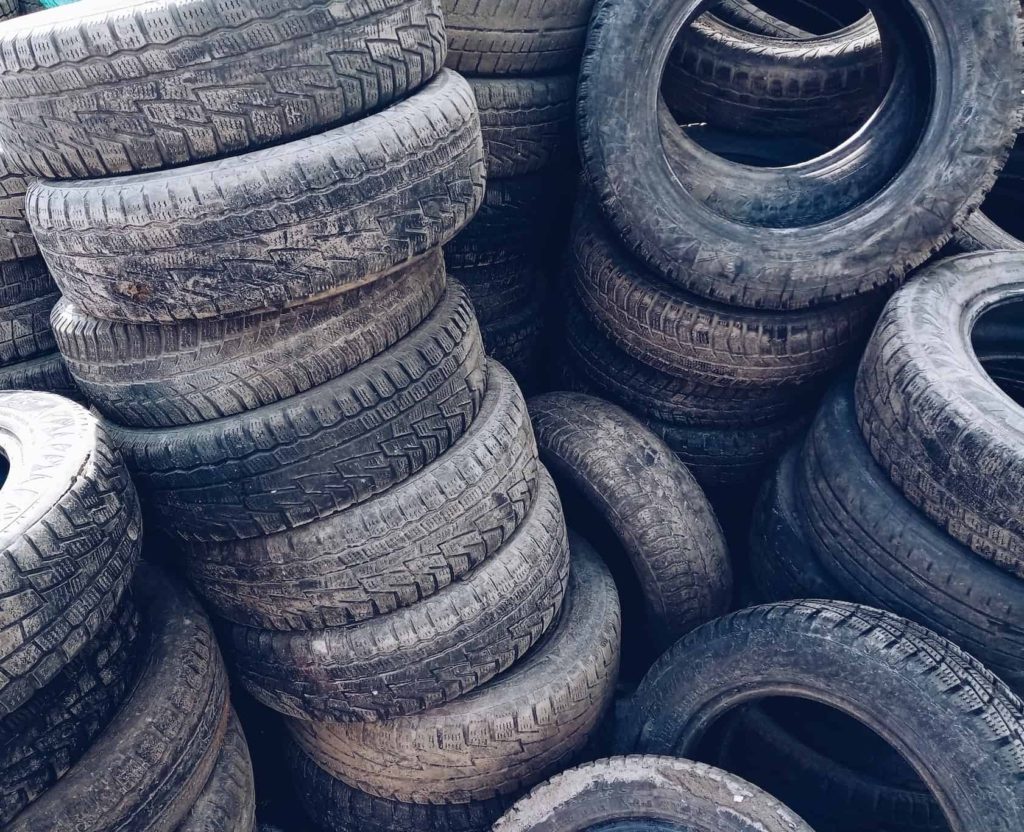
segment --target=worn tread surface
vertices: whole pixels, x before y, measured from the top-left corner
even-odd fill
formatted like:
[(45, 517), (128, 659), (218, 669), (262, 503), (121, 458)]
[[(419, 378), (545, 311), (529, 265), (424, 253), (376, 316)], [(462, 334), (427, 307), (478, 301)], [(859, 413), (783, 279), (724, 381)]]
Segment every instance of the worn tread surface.
[(486, 332), (499, 321), (520, 313), (540, 290), (545, 267), (533, 262), (512, 260), (491, 265), (451, 271), (451, 276), (459, 281), (466, 289), (470, 296), (486, 339)]
[(64, 295), (85, 313), (114, 320), (169, 321), (277, 309), (365, 283), (449, 240), (472, 219), (483, 197), (485, 172), (478, 111), (469, 84), (453, 72), (447, 71), (407, 99), (354, 123), (315, 136), (236, 157), (163, 172), (83, 182), (34, 182), (25, 205), (40, 249)]
[(485, 356), (472, 306), (463, 289), (452, 282), (443, 301), (422, 324), (388, 350), (334, 380), (271, 405), (205, 423), (168, 429), (130, 429), (108, 424), (112, 439), (121, 448), (156, 525), (179, 539), (194, 541), (233, 540), (273, 533), (322, 518), (367, 499), (406, 479), (454, 444), (475, 418), (486, 389)]
[(79, 762), (56, 784), (13, 820), (5, 832), (55, 832), (67, 830), (100, 829), (110, 832), (173, 832), (199, 797), (212, 772), (224, 738), (230, 712), (225, 669), (209, 622), (199, 604), (181, 584), (154, 567), (144, 566), (135, 581), (135, 597), (142, 614), (142, 660), (139, 679), (125, 705)]
[(895, 295), (883, 313), (860, 366), (856, 386), (857, 417), (872, 454), (911, 502), (973, 552), (1024, 578), (1024, 411), (982, 369), (969, 338), (976, 317), (999, 303), (1024, 304), (1024, 255), (1018, 252), (965, 254), (936, 264)]
[(57, 347), (50, 321), (51, 310), (61, 297), (54, 286), (53, 292), (19, 304), (0, 307), (0, 366), (7, 366), (55, 352)]
[(230, 4), (160, 0), (144, 4), (114, 0), (93, 7), (73, 4), (9, 23), (0, 34), (0, 130), (12, 168), (48, 178), (86, 178), (183, 165), (285, 141), (359, 118), (409, 94), (439, 71), (447, 55), (444, 24), (438, 0), (247, 0)]
[(80, 758), (109, 723), (125, 699), (134, 681), (138, 650), (139, 616), (134, 604), (126, 594), (118, 611), (61, 672), (22, 706), (0, 720), (0, 823), (9, 823), (16, 815), (58, 781)]
[(210, 777), (195, 803), (176, 832), (253, 832), (255, 821), (255, 787), (249, 751), (241, 725), (236, 714), (232, 710), (222, 747)]
[(28, 390), (53, 393), (77, 401), (84, 401), (83, 396), (70, 373), (61, 355), (57, 351), (42, 356), (19, 362), (0, 368), (0, 390), (7, 391)]
[(627, 412), (598, 398), (572, 393), (550, 393), (528, 400), (542, 460), (556, 476), (569, 481), (606, 520), (617, 535), (640, 583), (652, 629), (666, 645), (696, 626), (726, 612), (731, 597), (732, 574), (722, 530), (697, 482), (669, 448)]
[(25, 211), (25, 194), (27, 187), (26, 177), (9, 169), (8, 162), (4, 155), (0, 153), (0, 263), (14, 262), (38, 256), (38, 249), (28, 223)]
[(334, 627), (379, 616), (422, 601), (468, 573), (499, 549), (515, 531), (533, 503), (538, 487), (537, 449), (525, 403), (513, 379), (500, 365), (490, 362), (487, 389), (480, 412), (465, 434), (445, 453), (400, 484), (349, 509), (281, 533), (221, 544), (195, 544), (188, 549), (188, 573), (193, 583), (220, 615), (241, 624), (280, 630)]
[(421, 259), (377, 280), (326, 299), (271, 312), (159, 324), (112, 321), (91, 317), (64, 299), (57, 305), (52, 317), (54, 335), (70, 371), (93, 405), (114, 422), (131, 427), (167, 427), (213, 420), (272, 404), (333, 380), (395, 344), (417, 326), (434, 309), (445, 291), (445, 269), (438, 249)]
[(415, 605), (348, 627), (289, 633), (279, 633), (233, 625), (227, 634), (231, 658), (241, 683), (261, 703), (295, 718), (340, 721), (378, 721), (419, 712), (466, 694), (513, 665), (541, 638), (556, 618), (562, 602), (569, 571), (569, 554), (564, 517), (554, 484), (545, 471), (536, 500), (522, 523), (501, 549), (462, 579)]
[(123, 462), (102, 426), (85, 408), (53, 395), (22, 391), (0, 393), (0, 446), (9, 467), (0, 496), (0, 717), (11, 713), (47, 683), (95, 637), (115, 611), (130, 582), (141, 548), (141, 517), (136, 493)]
[(388, 800), (410, 803), (466, 803), (484, 801), (502, 795), (515, 796), (570, 764), (602, 721), (613, 697), (618, 667), (620, 631), (620, 608), (614, 580), (598, 556), (581, 538), (570, 535), (572, 561), (567, 595), (557, 624), (521, 661), (493, 680), (465, 696), (424, 713), (375, 723), (346, 724), (290, 720), (289, 729), (301, 748), (327, 772), (360, 790)]
[(538, 371), (545, 324), (545, 313), (542, 290), (535, 294), (530, 303), (515, 310), (507, 316), (486, 322), (481, 328), (483, 340), (489, 356), (505, 365), (525, 389), (533, 389)]

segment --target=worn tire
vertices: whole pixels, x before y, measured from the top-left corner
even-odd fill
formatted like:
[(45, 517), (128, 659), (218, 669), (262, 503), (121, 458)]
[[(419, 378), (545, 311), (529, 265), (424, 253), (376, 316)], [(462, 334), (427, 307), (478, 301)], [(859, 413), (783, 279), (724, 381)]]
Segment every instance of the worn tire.
[(424, 600), (465, 575), (496, 552), (512, 536), (533, 503), (538, 487), (537, 449), (524, 400), (508, 371), (491, 361), (487, 389), (480, 412), (465, 434), (445, 453), (410, 478), (370, 500), (320, 520), (281, 533), (222, 544), (192, 545), (188, 551), (188, 576), (218, 614), (238, 623), (269, 629), (318, 629), (341, 626), (387, 614)]
[(222, 745), (230, 713), (225, 670), (208, 620), (197, 602), (180, 583), (153, 567), (144, 567), (135, 582), (135, 596), (143, 615), (143, 657), (139, 678), (127, 702), (88, 751), (61, 780), (14, 819), (5, 832), (68, 832), (85, 829), (102, 829), (111, 832), (170, 832), (177, 829), (208, 781)]
[[(920, 0), (911, 1), (906, 25), (896, 24), (879, 0), (865, 4), (900, 41), (904, 57), (921, 48), (943, 58), (928, 68), (927, 88), (940, 84), (949, 93), (941, 97), (916, 96), (920, 86), (906, 58), (896, 66), (894, 81), (866, 131), (825, 156), (799, 168), (751, 170), (717, 159), (672, 128), (662, 131), (663, 114), (654, 106), (663, 60), (682, 26), (698, 7), (698, 0), (598, 0), (583, 61), (578, 106), (580, 141), (586, 175), (604, 213), (631, 250), (669, 282), (707, 298), (751, 308), (794, 309), (829, 303), (892, 285), (942, 246), (982, 200), (1006, 158), (1021, 120), (1019, 87), (1024, 49), (1019, 32), (1019, 6), (1012, 0), (950, 0), (939, 6)], [(942, 130), (917, 143), (921, 120)], [(939, 33), (957, 31), (956, 45), (950, 49)], [(940, 42), (924, 44), (928, 31)]]
[(724, 828), (723, 823), (736, 832), (811, 832), (810, 828), (788, 809), (768, 794), (729, 773), (698, 763), (664, 757), (632, 756), (599, 760), (560, 774), (521, 800), (494, 825), (494, 832), (584, 832), (602, 828), (627, 830), (684, 829), (696, 832), (711, 832)]
[(212, 317), (282, 308), (364, 284), (449, 240), (474, 216), (484, 192), (483, 148), (476, 105), (468, 82), (447, 70), (412, 97), (352, 124), (312, 137), (230, 159), (163, 172), (85, 182), (35, 182), (29, 189), (26, 208), (40, 249), (65, 297), (83, 312), (101, 318), (146, 322)]
[(453, 283), (439, 306), (421, 325), (394, 346), (337, 379), (271, 405), (210, 422), (169, 429), (133, 429), (107, 425), (115, 444), (122, 450), (157, 527), (185, 541), (235, 540), (278, 532), (326, 517), (381, 493), (415, 473), (454, 444), (475, 418), (486, 388), (485, 357), (472, 307), (464, 291)]
[(557, 616), (565, 589), (570, 562), (562, 508), (550, 476), (543, 474), (537, 498), (523, 521), (503, 547), (466, 576), (417, 604), (349, 627), (290, 633), (279, 633), (233, 625), (226, 634), (238, 677), (249, 692), (262, 703), (293, 718), (338, 721), (377, 721), (420, 712), (470, 692), (514, 664), (542, 637)]
[(505, 319), (521, 314), (523, 310), (540, 291), (545, 268), (538, 263), (513, 260), (492, 265), (463, 270), (452, 270), (451, 277), (457, 279), (465, 287), (471, 298), (486, 341), (486, 334), (489, 329)]
[(26, 177), (9, 169), (6, 157), (0, 153), (0, 262), (10, 262), (37, 257), (38, 250), (25, 213), (25, 194), (27, 187)]
[(872, 454), (907, 498), (953, 536), (979, 555), (1024, 578), (1024, 411), (981, 368), (969, 337), (973, 322), (987, 310), (1009, 302), (1024, 307), (1024, 255), (1016, 252), (968, 254), (936, 264), (898, 293), (887, 306), (870, 341), (857, 377), (856, 397), (859, 422)]
[[(1024, 764), (1018, 752), (1024, 733), (1024, 703), (974, 658), (938, 635), (893, 614), (844, 602), (799, 601), (751, 608), (712, 622), (683, 638), (654, 664), (623, 715), (616, 742), (618, 751), (687, 755), (716, 719), (740, 703), (777, 695), (796, 696), (831, 706), (871, 728), (904, 756), (942, 805), (950, 827), (1009, 832), (1024, 823)], [(977, 760), (988, 761), (979, 769)]]
[(98, 421), (84, 408), (56, 396), (24, 391), (0, 393), (0, 449), (9, 468), (3, 483), (4, 499), (0, 512), (0, 597), (4, 611), (0, 619), (0, 718), (11, 713), (51, 680), (97, 635), (113, 615), (130, 582), (141, 548), (141, 521), (136, 492), (121, 459)]
[(50, 324), (50, 312), (60, 297), (59, 291), (50, 277), (43, 260), (38, 257), (7, 262), (0, 261), (0, 368), (53, 353), (57, 347)]
[(550, 393), (528, 401), (542, 460), (556, 477), (569, 483), (594, 507), (615, 532), (641, 585), (652, 630), (664, 645), (672, 642), (694, 627), (726, 612), (732, 591), (732, 575), (723, 533), (711, 508), (692, 475), (665, 444), (622, 409), (590, 396), (568, 393)]
[(881, 300), (856, 300), (803, 311), (781, 312), (746, 310), (699, 298), (661, 283), (642, 263), (631, 256), (613, 238), (591, 198), (581, 199), (574, 221), (571, 263), (575, 292), (593, 324), (607, 338), (632, 357), (659, 371), (714, 387), (735, 388), (773, 388), (807, 383), (831, 371), (860, 350), (878, 314)]
[(904, 497), (873, 458), (858, 428), (850, 384), (843, 384), (829, 394), (808, 436), (800, 481), (810, 541), (820, 562), (853, 599), (891, 610), (931, 628), (976, 656), (1016, 690), (1024, 690), (1024, 587), (1016, 577), (979, 558), (928, 519)]
[(134, 681), (138, 649), (139, 616), (134, 604), (126, 594), (117, 613), (59, 674), (17, 710), (0, 719), (0, 824), (7, 824), (23, 809), (56, 783), (80, 758), (109, 723), (126, 698)]
[(195, 803), (176, 832), (253, 832), (255, 821), (255, 787), (249, 751), (241, 725), (236, 714), (232, 711), (223, 744), (210, 777)]
[(299, 747), (329, 774), (364, 792), (395, 802), (464, 804), (485, 801), (503, 795), (517, 795), (572, 763), (606, 715), (614, 692), (619, 660), (620, 612), (615, 582), (597, 554), (581, 539), (571, 535), (572, 561), (568, 590), (558, 622), (521, 662), (484, 686), (455, 701), (421, 714), (371, 724), (289, 721), (289, 728)]
[(12, 168), (46, 178), (77, 179), (171, 167), (244, 152), (321, 131), (336, 124), (356, 120), (408, 95), (442, 68), (446, 52), (444, 25), (438, 0), (375, 0), (355, 5), (339, 1), (277, 0), (244, 3), (226, 9), (213, 2), (161, 1), (141, 8), (127, 1), (94, 7), (77, 4), (9, 24), (0, 34), (0, 130)]
[(545, 313), (542, 289), (527, 306), (519, 308), (507, 316), (482, 325), (482, 336), (488, 355), (505, 366), (514, 376), (521, 386), (529, 390), (535, 386), (540, 366), (542, 338), (545, 326)]
[(11, 391), (28, 390), (53, 393), (72, 400), (85, 402), (60, 353), (54, 352), (49, 354), (0, 368), (0, 391)]
[(161, 324), (112, 321), (88, 316), (66, 299), (57, 304), (52, 316), (54, 336), (75, 380), (94, 406), (115, 423), (131, 427), (166, 427), (210, 421), (270, 405), (335, 379), (397, 343), (423, 321), (440, 300), (445, 290), (445, 269), (438, 249), (390, 275), (326, 299), (271, 312)]
[(516, 177), (534, 173), (565, 160), (573, 145), (576, 78), (574, 74), (530, 77), (469, 78), (480, 112), (488, 178)]
[[(1024, 241), (1003, 227), (986, 213), (988, 203), (986, 201), (972, 214), (955, 234), (950, 246), (954, 253), (962, 253), (978, 251), (1013, 250), (1018, 251), (1024, 250)], [(1019, 137), (1006, 164), (1002, 170), (990, 196), (997, 196), (1001, 191), (1016, 201), (1024, 194), (1024, 144)]]
[(485, 0), (443, 0), (444, 14), (449, 42), (447, 66), (470, 75), (508, 75), (519, 76), (549, 73), (571, 68), (578, 64), (585, 41), (593, 0)]

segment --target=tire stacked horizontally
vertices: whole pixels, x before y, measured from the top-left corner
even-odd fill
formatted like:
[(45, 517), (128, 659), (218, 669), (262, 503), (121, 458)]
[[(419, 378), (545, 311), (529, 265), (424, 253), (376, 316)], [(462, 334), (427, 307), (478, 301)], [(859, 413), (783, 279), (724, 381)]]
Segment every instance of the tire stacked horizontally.
[(488, 187), (484, 203), (474, 222), (444, 249), (449, 272), (465, 285), (474, 302), (488, 353), (504, 363), (528, 390), (538, 386), (548, 308), (549, 283), (560, 262), (577, 168), (574, 135), (574, 110), (578, 69), (592, 0), (490, 0), (483, 4), (470, 0), (444, 0), (449, 42), (448, 65), (467, 75), (479, 106), (486, 151)]

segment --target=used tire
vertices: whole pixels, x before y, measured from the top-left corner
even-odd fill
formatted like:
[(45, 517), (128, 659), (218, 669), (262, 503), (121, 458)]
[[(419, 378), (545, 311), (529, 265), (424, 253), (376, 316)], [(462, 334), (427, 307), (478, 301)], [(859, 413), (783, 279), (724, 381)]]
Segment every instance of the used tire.
[(386, 351), (332, 381), (268, 406), (209, 422), (168, 429), (129, 429), (111, 424), (107, 428), (126, 459), (158, 528), (185, 541), (234, 540), (274, 533), (325, 517), (380, 493), (415, 473), (455, 443), (475, 418), (486, 388), (485, 356), (471, 304), (463, 289), (452, 283), (439, 307), (417, 328)]
[(253, 832), (255, 821), (255, 790), (248, 746), (237, 715), (232, 711), (223, 744), (210, 777), (199, 797), (176, 832)]
[(25, 212), (25, 195), (27, 184), (25, 176), (11, 171), (5, 156), (0, 153), (0, 262), (9, 262), (32, 258), (38, 256), (38, 249), (27, 220)]
[(690, 761), (660, 757), (631, 756), (599, 760), (560, 774), (518, 802), (494, 825), (494, 832), (582, 832), (602, 828), (627, 830), (684, 829), (696, 832), (716, 832), (727, 822), (729, 828), (742, 832), (811, 832), (810, 828), (793, 813), (772, 797), (754, 786), (724, 771)]
[(59, 291), (50, 277), (43, 260), (37, 256), (27, 259), (0, 263), (0, 368), (53, 353), (57, 348), (50, 324), (50, 312), (60, 297)]
[(188, 571), (190, 578), (218, 614), (238, 623), (277, 630), (331, 628), (380, 616), (422, 601), (472, 570), (498, 550), (515, 531), (533, 503), (538, 488), (537, 450), (524, 400), (511, 376), (498, 364), (490, 362), (487, 389), (480, 412), (465, 434), (446, 452), (411, 477), (374, 498), (326, 518), (276, 534), (222, 544), (189, 546)]
[(536, 75), (570, 68), (578, 64), (586, 36), (593, 0), (540, 0), (443, 0), (444, 14), (449, 42), (447, 66), (472, 75)]
[(1016, 690), (1024, 690), (1024, 587), (1016, 577), (979, 558), (928, 519), (904, 497), (873, 458), (857, 424), (851, 385), (841, 384), (829, 394), (808, 436), (800, 480), (809, 538), (820, 562), (853, 599), (894, 611), (932, 629), (966, 649)]
[(558, 622), (523, 660), (495, 679), (463, 697), (422, 714), (369, 724), (290, 721), (289, 727), (300, 748), (327, 772), (363, 792), (394, 801), (410, 803), (472, 803), (520, 793), (572, 763), (604, 718), (613, 698), (619, 658), (620, 612), (615, 582), (597, 554), (581, 539), (571, 535), (572, 561), (568, 590)]
[(506, 317), (491, 321), (482, 326), (482, 335), (488, 355), (500, 362), (509, 370), (524, 389), (531, 390), (536, 386), (541, 354), (541, 339), (544, 333), (545, 317), (541, 288), (529, 305), (516, 310)]
[(295, 138), (362, 117), (408, 95), (442, 68), (446, 52), (444, 25), (438, 0), (378, 0), (365, 4), (295, 0), (247, 1), (226, 9), (210, 1), (163, 0), (143, 7), (120, 0), (99, 7), (77, 4), (10, 23), (0, 35), (0, 131), (12, 168), (46, 178), (86, 178), (170, 167), (246, 151)]
[(988, 199), (967, 220), (954, 236), (950, 247), (957, 252), (1011, 250), (1024, 251), (1024, 240), (1001, 225), (987, 213), (990, 201), (1003, 197), (1009, 197), (1010, 201), (1002, 207), (1004, 211), (1014, 211), (1024, 192), (1024, 142), (1018, 139)]
[(672, 642), (694, 627), (724, 613), (731, 599), (732, 573), (721, 528), (697, 483), (668, 447), (622, 409), (590, 396), (568, 393), (550, 393), (528, 401), (542, 460), (555, 476), (568, 482), (595, 508), (614, 530), (640, 582), (652, 630), (664, 645)]
[(59, 674), (17, 710), (0, 719), (0, 824), (10, 823), (17, 814), (55, 784), (81, 757), (109, 723), (125, 699), (134, 681), (138, 649), (139, 616), (133, 602), (126, 595), (117, 613)]
[(550, 477), (544, 474), (534, 505), (505, 545), (473, 571), (420, 603), (349, 627), (286, 633), (231, 626), (227, 636), (239, 680), (258, 701), (280, 712), (299, 719), (372, 722), (419, 712), (452, 700), (486, 683), (520, 659), (551, 626), (561, 605), (569, 569), (569, 554), (560, 502)]
[(387, 276), (326, 299), (271, 312), (159, 324), (112, 321), (88, 316), (67, 300), (60, 300), (52, 315), (53, 332), (70, 371), (92, 405), (115, 423), (131, 427), (166, 427), (210, 421), (266, 406), (332, 381), (395, 344), (423, 321), (444, 295), (445, 269), (438, 249)]
[[(581, 149), (587, 177), (607, 218), (632, 251), (668, 280), (703, 297), (752, 308), (797, 309), (859, 295), (893, 283), (940, 248), (979, 203), (1005, 160), (1020, 123), (1019, 79), (1022, 67), (1022, 44), (1018, 30), (1019, 4), (1010, 0), (948, 0), (941, 4), (909, 0), (907, 20), (897, 23), (879, 0), (865, 4), (901, 43), (893, 83), (871, 121), (856, 138), (824, 156), (797, 168), (749, 170), (714, 157), (665, 122), (654, 103), (664, 58), (677, 34), (698, 9), (698, 0), (598, 0), (583, 62), (578, 106)], [(922, 50), (942, 57), (925, 69), (934, 77), (918, 80), (908, 56)], [(949, 93), (938, 98), (922, 94), (938, 83)], [(924, 124), (941, 130), (918, 143)], [(956, 31), (956, 44), (951, 49), (941, 33)]]
[(238, 157), (163, 172), (85, 182), (36, 182), (30, 187), (26, 207), (40, 250), (65, 297), (85, 314), (115, 320), (167, 322), (284, 308), (366, 283), (449, 240), (472, 218), (482, 199), (484, 187), (483, 149), (476, 103), (467, 81), (448, 70), (408, 99), (342, 128)]
[(61, 355), (56, 352), (19, 362), (0, 368), (0, 390), (5, 391), (28, 390), (53, 393), (72, 400), (81, 401), (82, 395), (70, 373)]
[(486, 331), (498, 322), (521, 313), (539, 291), (544, 274), (543, 266), (534, 262), (514, 260), (466, 270), (451, 271), (451, 277), (458, 279), (470, 295), (479, 321), (486, 337)]
[(1024, 572), (1024, 411), (982, 370), (969, 337), (974, 322), (994, 307), (1012, 305), (1019, 311), (1024, 307), (1024, 255), (1016, 252), (969, 254), (934, 265), (901, 291), (888, 304), (869, 343), (857, 377), (856, 394), (858, 418), (872, 454), (907, 499), (974, 552), (1021, 578)]
[(141, 547), (141, 519), (136, 493), (122, 461), (98, 421), (82, 407), (57, 396), (23, 391), (0, 394), (0, 447), (5, 461), (4, 498), (0, 514), (0, 592), (3, 610), (0, 644), (0, 718), (25, 704), (35, 692), (48, 683), (95, 638), (114, 613), (131, 580)]
[(7, 832), (68, 832), (86, 829), (113, 832), (170, 832), (177, 829), (206, 786), (221, 748), (230, 713), (225, 670), (210, 625), (200, 606), (181, 584), (152, 567), (144, 567), (135, 583), (135, 596), (143, 615), (143, 658), (139, 679), (126, 703), (88, 751), (69, 772), (6, 827)]
[(735, 706), (761, 698), (781, 695), (821, 702), (857, 719), (889, 742), (917, 772), (937, 800), (950, 827), (1008, 832), (1024, 824), (1024, 763), (1017, 752), (1024, 735), (1024, 703), (978, 662), (942, 637), (893, 614), (843, 602), (801, 601), (750, 608), (710, 623), (683, 638), (655, 663), (623, 714), (617, 737), (618, 751), (687, 755), (714, 722)]

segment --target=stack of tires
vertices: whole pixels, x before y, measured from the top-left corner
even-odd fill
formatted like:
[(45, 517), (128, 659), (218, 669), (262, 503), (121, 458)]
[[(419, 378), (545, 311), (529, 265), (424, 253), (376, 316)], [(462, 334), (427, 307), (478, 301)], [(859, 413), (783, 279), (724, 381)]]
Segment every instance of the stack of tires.
[(53, 395), (30, 392), (0, 393), (0, 441), (5, 461), (0, 562), (3, 613), (0, 645), (0, 823), (6, 831), (31, 832), (59, 829), (151, 829), (252, 831), (255, 802), (248, 750), (228, 700), (226, 672), (208, 619), (184, 586), (152, 567), (136, 568), (142, 544), (141, 511), (128, 472), (102, 425), (80, 405)]
[(488, 353), (505, 364), (525, 388), (537, 387), (549, 305), (548, 286), (560, 260), (576, 176), (574, 117), (577, 73), (593, 0), (551, 0), (539, 3), (522, 0), (444, 0), (449, 39), (448, 66), (468, 76), (480, 110), (485, 145), (488, 182), (486, 198), (475, 220), (444, 249), (449, 271), (465, 285), (474, 302)]
[[(690, 466), (722, 511), (736, 500), (740, 483), (753, 488), (763, 467), (806, 427), (825, 382), (861, 351), (888, 293), (914, 268), (935, 253), (981, 202), (1007, 155), (1019, 122), (1019, 102), (1011, 84), (1018, 75), (1019, 44), (1011, 27), (1014, 3), (998, 0), (993, 23), (971, 27), (961, 59), (932, 68), (956, 93), (941, 103), (945, 131), (917, 139), (937, 122), (927, 81), (909, 61), (916, 49), (936, 49), (918, 27), (900, 18), (884, 29), (897, 56), (888, 72), (875, 26), (868, 17), (833, 35), (828, 49), (794, 32), (788, 41), (752, 31), (765, 15), (739, 15), (749, 4), (720, 5), (695, 22), (696, 5), (682, 0), (644, 0), (640, 7), (618, 0), (598, 2), (583, 63), (579, 99), (579, 126), (586, 186), (576, 211), (568, 280), (573, 290), (567, 325), (567, 377), (571, 385), (596, 391), (640, 415)], [(785, 102), (806, 134), (750, 138), (765, 122), (785, 133), (786, 119), (777, 117)], [(657, 101), (666, 55), (671, 55), (666, 94), (683, 123), (702, 122), (684, 130)], [(827, 153), (808, 125), (819, 123), (832, 145), (867, 112), (867, 121), (849, 139)], [(997, 62), (980, 77), (965, 69), (985, 62), (991, 53)], [(809, 73), (805, 84), (781, 82), (798, 70)], [(798, 141), (814, 145), (805, 156), (791, 158)], [(726, 88), (731, 84), (764, 91), (762, 97)], [(915, 16), (944, 15), (912, 3)], [(838, 115), (837, 123), (823, 124), (824, 109)], [(811, 92), (823, 88), (846, 103)], [(856, 56), (858, 71), (841, 65)], [(795, 57), (800, 67), (777, 64)]]

